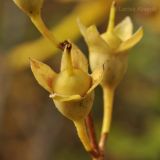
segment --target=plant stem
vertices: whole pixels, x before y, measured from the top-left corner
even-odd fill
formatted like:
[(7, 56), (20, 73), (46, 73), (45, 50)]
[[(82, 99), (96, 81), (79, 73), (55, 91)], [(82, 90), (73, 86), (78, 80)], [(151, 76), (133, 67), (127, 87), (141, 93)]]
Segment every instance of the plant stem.
[(93, 149), (95, 152), (91, 154), (92, 156), (92, 160), (103, 160), (105, 159), (104, 154), (105, 153), (101, 150), (100, 149), (97, 143), (97, 141), (95, 131), (94, 124), (91, 112), (90, 112), (86, 119), (86, 123), (88, 131), (88, 133), (90, 140), (92, 147), (93, 145)]
[(96, 152), (97, 152), (98, 155), (99, 153), (99, 149), (96, 137), (95, 131), (94, 124), (91, 112), (90, 112), (86, 119), (86, 123), (88, 131), (88, 133), (90, 140), (91, 144)]
[(102, 160), (98, 158), (100, 158), (100, 156), (97, 152), (93, 147), (90, 142), (87, 132), (85, 121), (86, 120), (81, 120), (77, 121), (74, 121), (74, 123), (76, 127), (78, 135), (85, 149), (91, 156), (93, 160), (98, 160)]
[(90, 143), (89, 138), (87, 134), (86, 125), (85, 124), (85, 120), (81, 119), (83, 120), (75, 121), (74, 122), (75, 126), (77, 130), (78, 135), (87, 152), (91, 152), (92, 151), (92, 147)]
[(40, 14), (38, 15), (32, 16), (30, 17), (32, 22), (42, 35), (49, 40), (52, 44), (58, 48), (59, 48), (59, 42), (54, 36), (52, 32), (50, 32), (44, 23), (42, 19)]
[(101, 135), (99, 143), (99, 147), (102, 151), (103, 152), (106, 141), (109, 133), (110, 127), (112, 116), (113, 101), (114, 95), (114, 89), (109, 87), (103, 86), (103, 95), (104, 107), (103, 122), (102, 128)]

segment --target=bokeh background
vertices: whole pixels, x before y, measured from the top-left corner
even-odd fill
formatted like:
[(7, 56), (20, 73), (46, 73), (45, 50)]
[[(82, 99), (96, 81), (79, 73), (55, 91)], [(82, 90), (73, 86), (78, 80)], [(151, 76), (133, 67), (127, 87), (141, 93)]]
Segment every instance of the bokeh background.
[[(61, 54), (47, 41), (42, 39), (40, 34), (31, 23), (28, 17), (17, 8), (12, 0), (0, 0), (0, 160), (86, 160), (91, 159), (84, 150), (76, 134), (75, 128), (72, 123), (61, 115), (55, 108), (53, 103), (46, 92), (36, 82), (30, 70), (28, 57), (33, 57), (43, 61), (49, 64), (58, 71)], [(133, 20), (135, 30), (140, 26), (144, 26), (144, 36), (141, 42), (129, 51), (129, 65), (127, 74), (119, 86), (116, 93), (114, 104), (113, 118), (111, 130), (106, 148), (106, 160), (160, 160), (160, 154), (160, 65), (160, 4), (159, 0), (118, 0), (116, 20), (117, 23), (129, 14)], [(107, 24), (109, 8), (111, 0), (45, 0), (44, 6), (42, 12), (43, 18), (49, 28), (54, 30), (56, 37), (60, 39), (69, 38), (73, 40), (85, 53), (88, 57), (88, 51), (83, 39), (80, 35), (76, 22), (76, 18), (80, 17), (82, 21), (87, 25), (95, 23), (98, 27), (100, 32), (104, 32)], [(100, 132), (102, 117), (102, 92), (100, 87), (96, 89), (96, 95), (93, 112), (97, 135), (99, 136)]]

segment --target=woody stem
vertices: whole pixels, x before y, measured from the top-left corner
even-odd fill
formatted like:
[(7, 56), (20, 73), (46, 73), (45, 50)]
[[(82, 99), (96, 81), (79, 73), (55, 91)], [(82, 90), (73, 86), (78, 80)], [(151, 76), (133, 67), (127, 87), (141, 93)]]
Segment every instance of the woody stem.
[(94, 153), (93, 151), (92, 154), (91, 153), (93, 159), (91, 160), (104, 160), (105, 156), (104, 158), (104, 152), (100, 150), (99, 146), (98, 145), (96, 136), (95, 131), (94, 124), (91, 112), (90, 112), (86, 119), (86, 124), (87, 128), (90, 141), (91, 144), (93, 148)]
[(91, 112), (90, 112), (86, 119), (86, 122), (88, 133), (90, 140), (91, 144), (96, 152), (97, 152), (98, 155), (99, 153), (99, 149), (96, 137), (95, 131), (94, 124)]

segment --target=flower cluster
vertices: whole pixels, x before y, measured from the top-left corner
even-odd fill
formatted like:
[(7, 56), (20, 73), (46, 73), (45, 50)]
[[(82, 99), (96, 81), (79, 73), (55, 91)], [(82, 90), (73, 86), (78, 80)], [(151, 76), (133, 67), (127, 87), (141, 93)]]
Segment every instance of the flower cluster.
[[(57, 41), (53, 35), (49, 31), (41, 19), (40, 12), (43, 2), (43, 0), (13, 0), (30, 18), (39, 31), (57, 47), (63, 51), (61, 62), (60, 72), (58, 74), (47, 65), (34, 59), (30, 58), (31, 69), (37, 82), (46, 90), (50, 93), (49, 97), (53, 99), (55, 105), (61, 114), (73, 121), (77, 129), (78, 135), (86, 150), (91, 153), (94, 158), (98, 155), (100, 159), (103, 159), (103, 155), (104, 143), (110, 127), (112, 111), (114, 91), (122, 79), (127, 69), (128, 62), (128, 53), (127, 51), (137, 44), (141, 39), (143, 35), (143, 29), (139, 28), (133, 35), (133, 25), (130, 17), (126, 17), (122, 22), (115, 26), (114, 24), (116, 7), (115, 6), (115, 2), (112, 3), (107, 31), (101, 35), (98, 31), (95, 25), (93, 25), (88, 28), (86, 27), (78, 20), (78, 24), (81, 32), (88, 46), (90, 66), (93, 73), (88, 75), (88, 63), (86, 58), (79, 48), (73, 43), (69, 41), (65, 41), (61, 43)], [(104, 93), (104, 110), (103, 123), (99, 147), (91, 143), (90, 138), (88, 135), (85, 121), (92, 108), (94, 97), (94, 90), (99, 84), (102, 86)], [(91, 134), (91, 138), (93, 138), (93, 134)]]

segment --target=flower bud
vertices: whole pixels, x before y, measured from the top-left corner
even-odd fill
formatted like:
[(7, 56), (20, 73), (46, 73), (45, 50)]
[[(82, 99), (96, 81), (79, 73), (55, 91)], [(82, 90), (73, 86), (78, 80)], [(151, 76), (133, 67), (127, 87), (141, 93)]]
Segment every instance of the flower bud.
[(104, 71), (105, 69), (104, 77), (101, 83), (101, 85), (107, 87), (115, 89), (120, 82), (124, 75), (127, 69), (128, 61), (128, 56), (127, 51), (135, 45), (140, 41), (143, 35), (143, 30), (142, 28), (138, 29), (136, 33), (134, 35), (133, 32), (133, 25), (131, 20), (130, 17), (127, 17), (121, 22), (116, 26), (114, 26), (115, 16), (115, 2), (113, 1), (111, 8), (108, 27), (106, 32), (102, 34), (99, 33), (96, 27), (96, 26), (93, 25), (88, 28), (86, 28), (79, 20), (78, 23), (79, 27), (82, 34), (88, 46), (89, 52), (90, 65), (92, 70), (104, 64)]
[(31, 68), (34, 75), (39, 84), (51, 93), (50, 98), (52, 98), (54, 102), (56, 107), (60, 112), (63, 115), (74, 122), (78, 135), (86, 150), (86, 151), (91, 152), (93, 149), (88, 136), (85, 123), (85, 119), (91, 110), (93, 102), (94, 96), (94, 89), (101, 81), (103, 77), (103, 66), (98, 68), (90, 76), (88, 73), (88, 65), (87, 61), (85, 57), (79, 49), (73, 44), (67, 41), (60, 44), (65, 47), (61, 62), (61, 70), (59, 74), (57, 74), (48, 66), (40, 62), (31, 59)]
[(69, 74), (67, 70), (60, 73), (57, 78), (54, 84), (54, 91), (58, 94), (66, 95), (68, 96), (78, 94), (82, 96), (84, 96), (86, 92), (87, 92), (91, 85), (91, 80), (90, 76), (83, 72), (83, 71), (76, 69), (74, 69), (72, 74)]
[(50, 96), (53, 100), (57, 109), (59, 110), (62, 115), (73, 121), (77, 130), (78, 135), (86, 150), (86, 151), (90, 152), (93, 150), (87, 132), (85, 123), (85, 119), (91, 110), (93, 102), (94, 96), (94, 89), (101, 81), (103, 77), (103, 66), (98, 68), (90, 76), (88, 73), (88, 65), (87, 61), (85, 57), (79, 49), (73, 44), (67, 41), (61, 44), (65, 46), (65, 48), (61, 62), (61, 70), (59, 74), (55, 73), (50, 67), (43, 63), (35, 60), (31, 59), (31, 68), (34, 75), (39, 84), (44, 88), (51, 93)]
[(98, 68), (90, 75), (88, 73), (88, 65), (87, 61), (85, 57), (79, 49), (73, 44), (68, 44), (69, 46), (70, 47), (66, 46), (62, 57), (61, 64), (61, 69), (60, 73), (56, 74), (50, 67), (42, 63), (35, 60), (31, 60), (31, 67), (35, 77), (41, 86), (51, 93), (50, 98), (52, 98), (54, 102), (57, 109), (66, 117), (72, 120), (73, 121), (78, 121), (85, 118), (87, 116), (91, 109), (93, 102), (94, 97), (94, 93), (93, 91), (96, 86), (100, 83), (103, 77), (103, 66)]
[(130, 17), (127, 17), (121, 22), (116, 26), (114, 26), (116, 8), (115, 7), (115, 2), (113, 1), (110, 12), (109, 21), (107, 29), (105, 33), (101, 34), (97, 30), (96, 26), (92, 25), (91, 27), (87, 28), (79, 21), (78, 22), (79, 27), (82, 34), (88, 46), (89, 51), (89, 55), (91, 70), (93, 70), (99, 66), (104, 65), (104, 74), (102, 82), (101, 80), (101, 85), (103, 89), (104, 112), (103, 119), (102, 131), (101, 135), (100, 146), (102, 148), (104, 148), (104, 143), (106, 135), (108, 135), (110, 127), (111, 120), (112, 114), (113, 100), (114, 96), (114, 92), (116, 88), (124, 76), (127, 69), (128, 61), (128, 56), (127, 51), (134, 46), (140, 41), (143, 36), (143, 30), (142, 28), (138, 29), (136, 33), (134, 35), (133, 32), (133, 25), (131, 20)]
[(18, 7), (23, 10), (26, 14), (30, 16), (33, 15), (39, 14), (44, 0), (13, 0)]
[[(53, 86), (55, 93), (63, 95), (69, 96), (77, 94), (81, 96), (84, 96), (86, 92), (87, 92), (91, 85), (91, 77), (85, 72), (81, 69), (76, 68), (73, 66), (72, 57), (73, 57), (70, 52), (70, 49), (66, 48), (65, 49), (62, 59), (61, 72), (58, 76), (56, 80), (53, 85)], [(71, 45), (70, 47), (72, 47)]]

